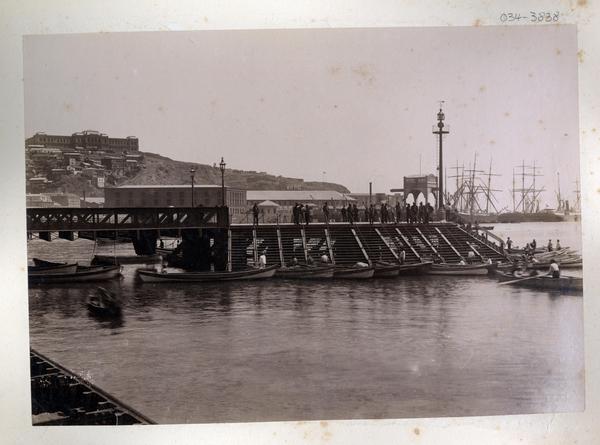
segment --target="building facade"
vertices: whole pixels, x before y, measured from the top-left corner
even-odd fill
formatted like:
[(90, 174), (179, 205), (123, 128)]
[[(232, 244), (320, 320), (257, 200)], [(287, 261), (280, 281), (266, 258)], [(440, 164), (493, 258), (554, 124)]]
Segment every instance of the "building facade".
[[(105, 207), (192, 207), (192, 190), (191, 185), (126, 185), (118, 187), (104, 187)], [(225, 187), (226, 204), (229, 208), (231, 222), (239, 222), (245, 221), (248, 208), (245, 190)], [(222, 204), (222, 190), (220, 185), (195, 185), (193, 189), (193, 206), (216, 207)]]
[(41, 132), (39, 132), (26, 140), (26, 146), (38, 146), (60, 148), (66, 149), (71, 148), (73, 149), (78, 148), (88, 150), (95, 150), (121, 152), (125, 151), (130, 152), (135, 151), (139, 151), (139, 141), (137, 137), (133, 136), (128, 136), (124, 138), (112, 138), (105, 134), (92, 130), (81, 131), (70, 135), (51, 135)]

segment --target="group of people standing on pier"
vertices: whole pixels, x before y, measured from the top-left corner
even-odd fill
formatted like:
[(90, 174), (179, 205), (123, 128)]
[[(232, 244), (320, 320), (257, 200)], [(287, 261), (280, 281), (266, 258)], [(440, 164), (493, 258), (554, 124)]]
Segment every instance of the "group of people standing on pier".
[[(328, 223), (332, 221), (338, 221), (352, 223), (362, 222), (377, 223), (398, 223), (403, 222), (415, 224), (427, 224), (433, 220), (434, 210), (430, 203), (416, 203), (403, 205), (399, 202), (394, 206), (383, 203), (377, 206), (374, 204), (366, 205), (364, 209), (359, 209), (356, 203), (344, 204), (339, 210), (331, 207), (328, 202), (325, 202), (319, 212), (318, 219)], [(316, 206), (309, 204), (304, 204), (296, 202), (292, 209), (291, 222), (297, 225), (304, 224), (309, 225), (313, 220), (313, 211)], [(252, 208), (253, 224), (258, 225), (261, 211), (258, 205), (255, 203)]]

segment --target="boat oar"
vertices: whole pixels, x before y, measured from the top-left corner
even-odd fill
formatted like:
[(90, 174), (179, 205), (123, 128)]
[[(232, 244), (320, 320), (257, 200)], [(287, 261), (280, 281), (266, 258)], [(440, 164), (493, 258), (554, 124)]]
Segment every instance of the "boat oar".
[(528, 277), (519, 279), (508, 281), (502, 282), (498, 284), (500, 285), (504, 285), (511, 284), (519, 282), (536, 278), (542, 277), (544, 275), (536, 275)]

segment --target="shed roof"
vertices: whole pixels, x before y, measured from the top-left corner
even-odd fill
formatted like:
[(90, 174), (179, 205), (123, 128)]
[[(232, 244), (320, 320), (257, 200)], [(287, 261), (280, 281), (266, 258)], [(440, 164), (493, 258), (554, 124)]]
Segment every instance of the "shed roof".
[(334, 190), (308, 190), (304, 191), (292, 190), (247, 190), (247, 200), (252, 201), (296, 201), (300, 202), (315, 201), (356, 201), (352, 197)]

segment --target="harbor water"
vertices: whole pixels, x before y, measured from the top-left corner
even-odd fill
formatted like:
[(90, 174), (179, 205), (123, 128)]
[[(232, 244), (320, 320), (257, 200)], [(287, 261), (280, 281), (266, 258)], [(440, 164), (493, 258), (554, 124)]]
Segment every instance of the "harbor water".
[[(208, 284), (140, 283), (135, 278), (136, 265), (125, 266), (123, 278), (102, 285), (118, 293), (125, 301), (121, 319), (101, 320), (89, 316), (84, 302), (96, 286), (84, 283), (31, 286), (29, 293), (30, 332), (31, 346), (159, 423), (185, 423), (481, 415), (583, 410), (584, 400), (583, 325), (582, 297), (501, 285), (487, 277), (418, 276), (351, 282), (340, 280), (318, 282), (275, 280)], [(497, 224), (493, 232), (522, 246), (534, 236), (542, 246), (551, 238), (580, 252), (581, 243), (578, 223)], [(113, 244), (95, 246), (88, 240), (47, 242), (36, 240), (29, 242), (29, 257), (89, 262), (94, 253), (112, 253)]]

